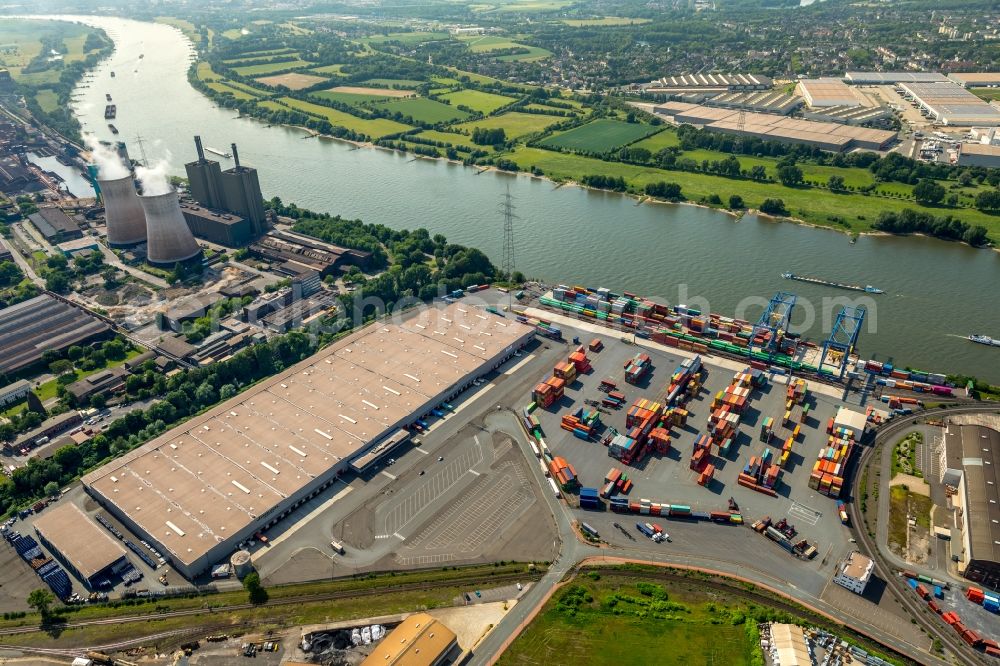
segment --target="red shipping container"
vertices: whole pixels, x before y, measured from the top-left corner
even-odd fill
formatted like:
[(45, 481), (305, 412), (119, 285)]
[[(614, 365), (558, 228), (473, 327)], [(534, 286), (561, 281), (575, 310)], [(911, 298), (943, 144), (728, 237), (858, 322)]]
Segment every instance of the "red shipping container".
[(978, 604), (982, 603), (984, 599), (984, 593), (981, 589), (973, 587), (969, 587), (966, 591), (966, 597), (971, 601)]

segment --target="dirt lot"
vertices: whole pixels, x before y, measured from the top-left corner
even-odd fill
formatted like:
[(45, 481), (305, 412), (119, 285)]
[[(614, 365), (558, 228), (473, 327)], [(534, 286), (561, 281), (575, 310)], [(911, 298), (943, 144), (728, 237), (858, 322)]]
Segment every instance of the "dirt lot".
[(283, 86), (291, 90), (301, 90), (323, 82), (329, 79), (324, 77), (298, 73), (286, 73), (286, 74), (257, 78), (256, 81), (270, 86)]
[(47, 588), (45, 584), (34, 572), (23, 559), (17, 556), (16, 551), (3, 539), (0, 543), (0, 608), (3, 612), (14, 611), (25, 611), (29, 610), (26, 600), (29, 593), (37, 588)]
[(410, 97), (416, 95), (415, 91), (383, 88), (344, 86), (338, 86), (329, 90), (329, 92), (365, 95), (375, 95), (387, 97)]

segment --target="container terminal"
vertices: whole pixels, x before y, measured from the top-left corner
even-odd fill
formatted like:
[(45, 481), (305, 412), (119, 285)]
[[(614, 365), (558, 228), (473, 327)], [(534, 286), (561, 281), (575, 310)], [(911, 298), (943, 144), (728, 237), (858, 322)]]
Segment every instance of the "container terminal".
[(873, 294), (884, 294), (884, 290), (878, 288), (871, 285), (857, 285), (826, 280), (821, 278), (806, 276), (801, 276), (790, 272), (780, 274), (782, 278), (842, 289), (846, 290), (857, 291)]

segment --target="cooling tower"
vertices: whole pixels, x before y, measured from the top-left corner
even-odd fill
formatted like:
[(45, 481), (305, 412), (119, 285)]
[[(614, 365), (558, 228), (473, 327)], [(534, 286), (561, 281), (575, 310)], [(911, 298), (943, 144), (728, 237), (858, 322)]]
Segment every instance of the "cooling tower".
[(147, 258), (150, 263), (167, 266), (190, 259), (198, 255), (201, 251), (184, 218), (179, 203), (178, 193), (172, 191), (160, 195), (138, 196), (145, 214), (147, 237)]
[(113, 246), (128, 246), (147, 241), (146, 221), (143, 208), (135, 189), (132, 175), (117, 179), (97, 179), (104, 202), (107, 225), (108, 243)]

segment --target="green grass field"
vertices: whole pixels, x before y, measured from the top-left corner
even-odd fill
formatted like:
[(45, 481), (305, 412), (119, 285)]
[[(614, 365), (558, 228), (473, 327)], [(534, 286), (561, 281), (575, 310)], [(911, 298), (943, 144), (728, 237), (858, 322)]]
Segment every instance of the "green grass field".
[(507, 37), (493, 36), (472, 36), (459, 38), (462, 42), (466, 43), (470, 51), (474, 53), (486, 53), (494, 51), (518, 48), (527, 50), (527, 53), (500, 56), (498, 59), (502, 61), (538, 61), (549, 57), (553, 54), (548, 50), (519, 43)]
[(64, 62), (72, 62), (80, 60), (86, 55), (83, 51), (83, 45), (88, 34), (95, 30), (81, 25), (60, 21), (44, 21), (13, 19), (6, 18), (0, 25), (0, 66), (8, 69), (14, 79), (21, 83), (33, 85), (58, 82), (61, 68), (55, 67), (41, 71), (25, 74), (21, 70), (38, 56), (42, 48), (41, 38), (53, 38), (61, 40), (65, 51), (63, 58)]
[(295, 60), (273, 63), (254, 65), (242, 67), (237, 67), (232, 70), (241, 76), (257, 76), (285, 70), (305, 68), (314, 64), (297, 58)]
[(471, 132), (475, 127), (489, 129), (503, 128), (508, 139), (518, 138), (525, 135), (541, 131), (550, 126), (563, 120), (552, 116), (514, 112), (507, 112), (502, 114), (468, 122), (454, 127), (455, 129)]
[(298, 110), (308, 114), (324, 118), (334, 125), (343, 127), (350, 130), (368, 135), (375, 139), (412, 129), (410, 126), (387, 119), (364, 119), (324, 106), (285, 97), (279, 100), (290, 108)]
[(548, 113), (557, 112), (561, 113), (568, 112), (574, 115), (579, 115), (578, 111), (574, 109), (563, 109), (541, 104), (533, 103), (525, 105), (526, 109), (536, 110)]
[(511, 97), (489, 93), (477, 90), (467, 89), (442, 95), (442, 99), (448, 99), (453, 106), (464, 106), (480, 113), (489, 114), (515, 101), (515, 99)]
[(595, 19), (563, 19), (561, 22), (572, 27), (589, 27), (612, 26), (635, 25), (651, 22), (651, 19), (645, 18), (604, 17)]
[(364, 104), (383, 101), (389, 99), (386, 95), (375, 95), (337, 92), (330, 90), (315, 92), (310, 95), (316, 98), (344, 103), (356, 108), (361, 108)]
[(676, 133), (673, 129), (668, 128), (635, 143), (631, 146), (638, 148), (644, 148), (655, 154), (665, 148), (679, 146), (679, 140)]
[(284, 58), (291, 59), (292, 55), (297, 60), (299, 56), (298, 53), (291, 49), (280, 49), (273, 52), (260, 52), (256, 55), (247, 53), (242, 54), (239, 58), (227, 59), (222, 62), (228, 65), (239, 65), (257, 60), (280, 56)]
[(347, 76), (342, 72), (343, 64), (333, 64), (314, 68), (308, 71), (318, 74), (340, 76)]
[(35, 94), (35, 98), (42, 110), (47, 113), (51, 113), (57, 110), (59, 106), (58, 96), (52, 89), (41, 89)]
[(478, 146), (472, 142), (470, 137), (465, 135), (447, 131), (427, 130), (423, 130), (418, 136), (434, 141), (448, 143), (457, 146), (463, 146), (475, 149), (488, 149), (488, 147)]
[[(790, 216), (818, 225), (855, 231), (868, 231), (881, 211), (899, 212), (907, 208), (928, 212), (937, 215), (951, 215), (969, 224), (982, 224), (993, 238), (1000, 238), (1000, 218), (971, 209), (925, 208), (912, 201), (884, 198), (851, 193), (839, 194), (816, 188), (788, 188), (776, 183), (760, 183), (705, 174), (666, 170), (605, 161), (573, 154), (559, 153), (538, 148), (519, 147), (508, 156), (523, 169), (540, 168), (548, 176), (558, 180), (580, 181), (584, 175), (623, 176), (633, 193), (640, 193), (647, 184), (662, 181), (679, 183), (686, 199), (695, 200), (717, 193), (724, 201), (732, 194), (741, 194), (749, 207), (756, 208), (767, 198), (778, 198), (784, 201)], [(848, 228), (831, 218), (845, 220)]]
[(542, 145), (582, 151), (604, 152), (636, 141), (656, 131), (655, 127), (648, 125), (608, 119), (599, 119), (589, 123), (555, 135), (545, 140)]
[(440, 41), (450, 39), (450, 35), (445, 32), (401, 32), (399, 33), (390, 33), (386, 35), (379, 35), (366, 38), (362, 41), (372, 44), (378, 44), (390, 41), (398, 42), (407, 46), (415, 46), (430, 41)]
[(636, 581), (635, 577), (605, 575), (597, 582), (583, 575), (554, 595), (528, 627), (501, 656), (498, 662), (501, 666), (559, 665), (617, 666), (624, 664), (667, 666), (685, 666), (689, 664), (739, 666), (750, 664), (755, 651), (760, 651), (756, 641), (756, 628), (747, 616), (747, 604), (741, 600), (722, 597), (714, 601), (707, 595), (698, 592), (694, 583), (682, 590)]
[(235, 99), (240, 100), (257, 99), (260, 95), (251, 94), (243, 90), (238, 89), (229, 85), (215, 81), (205, 83), (209, 88), (220, 93), (232, 95)]
[(209, 62), (199, 61), (196, 67), (196, 74), (199, 79), (206, 82), (213, 81), (218, 81), (223, 79), (222, 76), (214, 72)]
[(357, 85), (401, 89), (412, 89), (425, 83), (424, 81), (408, 79), (391, 79), (378, 78), (365, 81)]
[(991, 101), (1000, 100), (1000, 88), (993, 87), (995, 88), (969, 88), (970, 92), (985, 100)]
[(459, 120), (463, 120), (468, 117), (468, 113), (457, 108), (434, 100), (423, 98), (408, 98), (398, 99), (379, 101), (372, 105), (377, 108), (386, 110), (392, 113), (398, 112), (419, 122), (434, 124), (453, 122)]
[(267, 97), (273, 93), (250, 86), (239, 82), (226, 79), (222, 79), (223, 84), (231, 88), (242, 91), (256, 97)]

